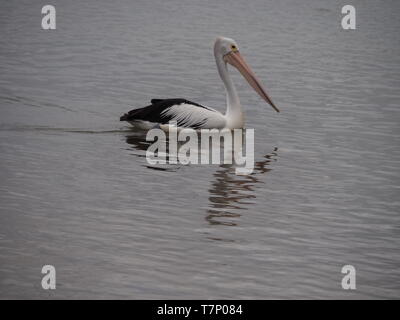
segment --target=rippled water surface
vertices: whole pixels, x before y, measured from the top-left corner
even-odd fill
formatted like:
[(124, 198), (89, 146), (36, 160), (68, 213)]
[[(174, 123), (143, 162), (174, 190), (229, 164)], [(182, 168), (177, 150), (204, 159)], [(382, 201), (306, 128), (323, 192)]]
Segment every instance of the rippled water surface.
[[(0, 14), (0, 298), (258, 298), (398, 298), (400, 293), (400, 128), (400, 37), (400, 3), (396, 1), (351, 1), (357, 11), (357, 30), (343, 31), (340, 25), (342, 3), (335, 1), (176, 1), (52, 1), (57, 11), (57, 31), (40, 30), (42, 1), (2, 1)], [(282, 112), (278, 115), (256, 95), (236, 71), (233, 76), (246, 114), (246, 127), (255, 128), (255, 170), (251, 176), (237, 176), (232, 167), (213, 165), (172, 165), (158, 171), (147, 164), (145, 154), (148, 145), (142, 134), (119, 121), (119, 116), (133, 107), (146, 106), (151, 98), (183, 97), (223, 110), (225, 106), (224, 90), (215, 66), (211, 45), (218, 34), (235, 38), (248, 62), (267, 86), (269, 93)], [(57, 272), (57, 290), (45, 292), (41, 287), (41, 267), (46, 264), (55, 265)], [(341, 287), (341, 267), (347, 264), (355, 266), (357, 273), (357, 290), (344, 292)]]

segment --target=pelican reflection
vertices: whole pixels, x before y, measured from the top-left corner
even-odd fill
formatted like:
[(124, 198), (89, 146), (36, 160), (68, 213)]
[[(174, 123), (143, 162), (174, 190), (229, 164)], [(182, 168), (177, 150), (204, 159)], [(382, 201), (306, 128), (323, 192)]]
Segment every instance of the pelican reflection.
[[(272, 170), (270, 167), (271, 162), (277, 161), (278, 149), (276, 146), (273, 151), (263, 156), (261, 160), (254, 163), (254, 169), (251, 175), (236, 175), (235, 165), (220, 165), (217, 170), (213, 173), (213, 180), (209, 192), (209, 203), (205, 220), (211, 225), (217, 225), (236, 226), (239, 218), (243, 212), (247, 210), (255, 203), (257, 187), (264, 183), (261, 178), (267, 173)], [(139, 152), (134, 155), (141, 157), (146, 157), (146, 151), (152, 142), (146, 141), (146, 135), (138, 131), (132, 131), (132, 133), (126, 136), (126, 142)], [(155, 167), (147, 165), (147, 168), (155, 170), (176, 171), (177, 165), (162, 167)]]
[(269, 166), (271, 162), (276, 160), (278, 148), (275, 147), (272, 152), (264, 156), (262, 160), (255, 162), (253, 173), (250, 175), (235, 175), (235, 169), (231, 166), (221, 165), (219, 169), (213, 174), (214, 180), (209, 191), (209, 208), (207, 212), (206, 220), (212, 225), (222, 225), (233, 226), (237, 225), (237, 218), (241, 216), (240, 212), (244, 210), (248, 210), (254, 203), (257, 186), (264, 183), (260, 180), (261, 176), (272, 170)]

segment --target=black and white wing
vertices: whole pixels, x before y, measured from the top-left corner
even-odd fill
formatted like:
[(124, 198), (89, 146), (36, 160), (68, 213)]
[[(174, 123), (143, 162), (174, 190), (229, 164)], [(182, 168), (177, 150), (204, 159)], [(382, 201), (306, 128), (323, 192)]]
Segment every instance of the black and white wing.
[(137, 121), (147, 121), (152, 123), (165, 124), (175, 121), (177, 126), (197, 129), (202, 128), (224, 128), (226, 123), (225, 117), (221, 113), (214, 109), (209, 107), (203, 106), (185, 99), (151, 99), (151, 105), (141, 108), (132, 110), (125, 114), (120, 119), (120, 121), (127, 121), (131, 123)]

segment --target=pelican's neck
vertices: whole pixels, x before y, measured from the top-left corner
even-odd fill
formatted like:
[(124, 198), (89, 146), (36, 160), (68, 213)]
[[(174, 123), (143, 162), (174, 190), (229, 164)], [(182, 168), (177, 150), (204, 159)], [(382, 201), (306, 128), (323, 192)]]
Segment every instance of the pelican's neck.
[(229, 119), (235, 120), (242, 123), (243, 119), (242, 108), (240, 102), (236, 89), (228, 71), (226, 62), (223, 60), (222, 56), (216, 53), (215, 56), (217, 66), (219, 74), (225, 86), (227, 98), (227, 102), (226, 117)]

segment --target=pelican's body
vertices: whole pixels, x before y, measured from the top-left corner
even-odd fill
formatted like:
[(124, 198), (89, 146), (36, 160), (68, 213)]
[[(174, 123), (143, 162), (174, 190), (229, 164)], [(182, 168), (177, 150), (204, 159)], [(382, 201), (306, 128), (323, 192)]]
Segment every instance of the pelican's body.
[(127, 121), (136, 127), (145, 128), (153, 127), (157, 125), (164, 127), (171, 124), (180, 127), (198, 129), (221, 129), (225, 128), (232, 129), (243, 128), (244, 124), (244, 117), (241, 104), (234, 85), (228, 72), (227, 63), (231, 64), (239, 70), (249, 83), (260, 95), (265, 100), (278, 112), (279, 111), (268, 96), (263, 87), (255, 75), (239, 53), (237, 45), (234, 40), (227, 38), (220, 37), (216, 39), (214, 46), (214, 54), (219, 74), (225, 86), (227, 98), (227, 104), (226, 113), (223, 114), (212, 108), (180, 98), (170, 99), (151, 99), (151, 105), (141, 108), (132, 110), (125, 114), (119, 119), (122, 121)]

